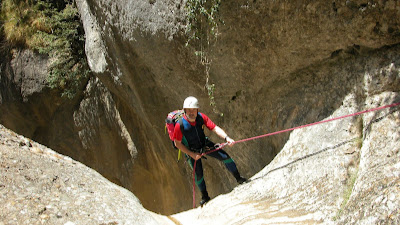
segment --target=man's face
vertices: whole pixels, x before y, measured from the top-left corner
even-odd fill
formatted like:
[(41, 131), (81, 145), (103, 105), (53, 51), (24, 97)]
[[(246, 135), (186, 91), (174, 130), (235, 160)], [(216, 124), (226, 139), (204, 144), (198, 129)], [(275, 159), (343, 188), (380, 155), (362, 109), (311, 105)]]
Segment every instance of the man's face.
[(190, 121), (194, 121), (196, 119), (197, 115), (198, 109), (194, 108), (189, 108), (185, 109), (185, 112), (187, 117)]

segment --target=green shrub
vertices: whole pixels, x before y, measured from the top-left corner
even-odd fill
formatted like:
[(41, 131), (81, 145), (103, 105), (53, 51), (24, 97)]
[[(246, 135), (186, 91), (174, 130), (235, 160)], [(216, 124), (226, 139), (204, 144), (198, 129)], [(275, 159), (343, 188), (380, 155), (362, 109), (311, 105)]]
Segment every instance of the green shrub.
[(223, 114), (218, 112), (216, 108), (215, 97), (214, 99), (215, 84), (210, 84), (210, 73), (209, 75), (212, 59), (211, 61), (208, 55), (209, 47), (211, 43), (217, 40), (218, 32), (218, 24), (223, 22), (219, 16), (219, 8), (222, 0), (187, 0), (185, 5), (186, 13), (186, 31), (187, 39), (186, 46), (191, 45), (194, 50), (194, 54), (200, 58), (200, 62), (205, 66), (206, 83), (205, 88), (208, 94), (210, 102), (214, 112), (223, 115)]
[(52, 88), (60, 89), (64, 97), (73, 98), (84, 80), (88, 75), (89, 71), (84, 50), (84, 33), (79, 18), (77, 9), (72, 2), (43, 0), (4, 0), (2, 4), (1, 16), (4, 26), (5, 37), (8, 42), (16, 46), (28, 48), (49, 56), (50, 64), (48, 70), (48, 85)]
[(347, 181), (344, 192), (343, 193), (343, 201), (338, 212), (337, 212), (336, 216), (334, 216), (333, 220), (336, 221), (341, 217), (347, 205), (350, 198), (356, 181), (358, 177), (358, 169), (357, 169), (351, 173), (350, 176)]
[(201, 45), (204, 41), (209, 42), (211, 37), (217, 38), (218, 32), (218, 22), (224, 23), (219, 19), (219, 8), (222, 0), (187, 0), (186, 5), (186, 12), (187, 10), (186, 19), (186, 34), (188, 35), (188, 39), (187, 44), (192, 41), (196, 42), (200, 42)]

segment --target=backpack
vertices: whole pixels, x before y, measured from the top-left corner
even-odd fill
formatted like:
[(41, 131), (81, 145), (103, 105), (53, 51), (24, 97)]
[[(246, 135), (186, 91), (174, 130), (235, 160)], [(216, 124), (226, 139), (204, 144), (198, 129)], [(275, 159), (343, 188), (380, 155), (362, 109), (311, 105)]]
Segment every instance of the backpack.
[[(174, 141), (173, 135), (174, 135), (175, 124), (177, 123), (179, 119), (183, 116), (184, 112), (183, 110), (175, 110), (169, 113), (168, 114), (166, 120), (165, 119), (166, 125), (166, 130), (168, 131), (169, 137), (171, 141)], [(176, 148), (175, 145), (174, 147)]]
[(165, 121), (165, 128), (166, 132), (168, 132), (169, 137), (172, 142), (173, 148), (179, 150), (178, 153), (178, 161), (180, 160), (181, 156), (181, 150), (180, 150), (175, 146), (174, 139), (173, 135), (174, 135), (175, 124), (177, 123), (179, 119), (183, 117), (184, 113), (184, 111), (182, 110), (175, 110), (169, 113), (168, 113), (167, 117)]

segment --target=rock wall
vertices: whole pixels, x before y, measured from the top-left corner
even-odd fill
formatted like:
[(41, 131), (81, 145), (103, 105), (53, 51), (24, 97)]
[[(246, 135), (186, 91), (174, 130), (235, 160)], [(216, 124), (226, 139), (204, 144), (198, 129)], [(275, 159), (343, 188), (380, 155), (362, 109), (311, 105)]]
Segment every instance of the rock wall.
[[(2, 52), (1, 71), (1, 78), (0, 82), (1, 88), (1, 107), (0, 119), (1, 123), (10, 128), (17, 131), (26, 136), (51, 146), (55, 149), (62, 149), (65, 154), (71, 153), (74, 148), (81, 148), (81, 145), (73, 140), (77, 138), (70, 116), (72, 112), (73, 105), (76, 104), (76, 100), (67, 101), (60, 98), (58, 92), (49, 90), (46, 86), (47, 66), (47, 58), (43, 56), (36, 54), (29, 50), (20, 50), (11, 51), (6, 53)], [(70, 135), (61, 135), (66, 133)]]
[[(400, 175), (399, 171), (400, 161), (398, 146), (400, 141), (399, 125), (400, 121), (399, 105), (362, 114), (356, 117), (349, 117), (293, 131), (284, 147), (268, 166), (251, 178), (251, 181), (237, 187), (230, 193), (218, 196), (204, 206), (167, 217), (155, 214), (143, 208), (136, 197), (126, 190), (108, 181), (91, 169), (74, 160), (0, 126), (0, 197), (1, 203), (0, 224), (30, 224), (34, 223), (67, 224), (95, 223), (108, 224), (248, 224), (381, 224), (396, 224), (400, 223), (399, 210), (399, 193)], [(400, 103), (399, 92), (384, 91), (368, 97), (361, 103), (355, 91), (345, 97), (340, 107), (326, 119), (354, 113), (360, 110), (374, 108), (394, 102)], [(367, 91), (372, 83), (368, 80), (381, 80), (380, 86), (384, 87), (389, 83), (381, 76), (400, 78), (399, 68), (390, 65), (365, 76), (364, 86)]]
[[(153, 163), (151, 153), (138, 154), (136, 146), (144, 137), (140, 134), (137, 122), (143, 120), (139, 116), (131, 117), (128, 111), (122, 107), (118, 109), (113, 96), (99, 80), (93, 77), (82, 87), (82, 91), (72, 100), (61, 98), (59, 91), (46, 88), (46, 72), (47, 59), (28, 50), (14, 50), (11, 55), (5, 54), (1, 66), (2, 70), (0, 83), (1, 87), (0, 122), (5, 126), (58, 151), (95, 169), (112, 182), (127, 188), (137, 194), (147, 206), (155, 205), (154, 211), (164, 212), (169, 214), (190, 207), (190, 202), (179, 203), (180, 198), (173, 197), (185, 192), (184, 196), (190, 196), (190, 177), (188, 169), (185, 165), (176, 163), (176, 155), (169, 145), (163, 153), (165, 159), (158, 163)], [(141, 145), (141, 149), (152, 148), (151, 145)], [(122, 119), (120, 112), (128, 118)], [(165, 189), (169, 190), (168, 194), (164, 193)], [(170, 203), (177, 207), (169, 207)], [(160, 128), (163, 131), (163, 121)], [(160, 186), (165, 188), (150, 188)], [(130, 126), (128, 131), (126, 123)], [(165, 165), (172, 161), (171, 165)]]
[[(221, 3), (220, 14), (224, 24), (219, 26), (218, 41), (203, 46), (211, 65), (206, 68), (194, 54), (194, 46), (184, 47), (185, 38), (181, 30), (184, 17), (185, 2), (163, 1), (79, 1), (78, 3), (87, 36), (86, 49), (92, 68), (96, 68), (97, 75), (115, 96), (118, 107), (123, 108), (122, 121), (136, 121), (128, 118), (142, 118), (129, 133), (142, 132), (137, 148), (152, 152), (141, 159), (149, 164), (165, 161), (165, 149), (169, 148), (162, 133), (161, 125), (166, 113), (180, 106), (186, 96), (193, 95), (199, 98), (204, 112), (225, 129), (230, 136), (239, 139), (321, 120), (338, 108), (347, 94), (354, 91), (362, 103), (366, 95), (361, 84), (365, 73), (390, 65), (395, 53), (388, 57), (387, 52), (399, 42), (399, 4), (395, 1), (343, 1), (323, 2), (301, 1), (276, 1), (260, 2), (238, 1)], [(287, 141), (288, 134), (235, 146), (229, 150), (244, 175), (251, 176), (270, 162)], [(209, 159), (206, 166), (205, 176), (212, 196), (229, 191), (236, 185), (226, 170)], [(209, 107), (209, 97), (205, 88), (207, 76), (205, 69), (209, 69), (209, 82), (215, 84), (215, 107)], [(394, 78), (385, 90), (398, 91), (398, 80)], [(368, 58), (379, 53), (376, 64), (368, 65)], [(160, 166), (161, 171), (171, 169), (167, 166)], [(213, 112), (223, 112), (222, 116)], [(152, 170), (152, 174), (160, 173)], [(182, 197), (181, 202), (188, 199)]]
[(78, 162), (73, 160), (29, 139), (15, 133), (0, 125), (0, 197), (1, 203), (0, 224), (37, 224), (41, 223), (54, 224), (131, 224), (133, 220), (138, 224), (160, 224), (155, 220), (150, 212), (144, 209), (139, 200), (129, 191), (109, 181), (93, 170)]
[[(164, 132), (164, 119), (168, 112), (181, 107), (185, 96), (193, 95), (199, 98), (203, 111), (236, 140), (321, 120), (329, 116), (342, 105), (346, 95), (353, 94), (360, 109), (364, 108), (365, 99), (383, 92), (399, 92), (399, 80), (398, 76), (400, 29), (399, 3), (393, 0), (385, 1), (342, 1), (320, 2), (302, 0), (294, 1), (234, 1), (221, 3), (220, 14), (225, 25), (219, 24), (219, 35), (217, 41), (203, 47), (211, 63), (209, 68), (204, 66), (194, 54), (194, 46), (185, 47), (186, 39), (182, 31), (185, 13), (185, 1), (179, 2), (166, 0), (150, 1), (76, 0), (85, 29), (86, 39), (86, 52), (90, 66), (96, 78), (91, 79), (80, 96), (70, 102), (55, 98), (51, 91), (39, 89), (43, 94), (22, 89), (22, 79), (14, 79), (22, 65), (2, 66), (2, 87), (1, 123), (27, 136), (39, 141), (96, 169), (112, 181), (129, 189), (139, 198), (145, 207), (156, 212), (168, 214), (191, 208), (191, 172), (184, 163), (175, 163), (176, 157)], [(265, 167), (285, 145), (289, 137), (289, 133), (236, 145), (228, 150), (244, 176), (250, 177)], [(205, 162), (205, 178), (212, 197), (232, 190), (236, 185), (233, 179), (223, 166), (210, 159)], [(209, 106), (209, 97), (204, 87), (208, 78), (205, 69), (209, 69), (209, 83), (215, 84), (215, 106)], [(368, 74), (380, 74), (369, 79)], [(211, 135), (214, 140), (221, 141)]]

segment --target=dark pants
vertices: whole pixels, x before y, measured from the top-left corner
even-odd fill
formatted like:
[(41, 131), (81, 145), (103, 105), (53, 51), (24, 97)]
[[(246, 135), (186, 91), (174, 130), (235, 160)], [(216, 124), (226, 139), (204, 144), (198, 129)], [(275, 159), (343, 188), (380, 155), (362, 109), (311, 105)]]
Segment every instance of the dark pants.
[[(212, 157), (221, 161), (225, 164), (226, 168), (233, 174), (238, 172), (237, 168), (235, 163), (231, 157), (222, 149), (218, 150), (206, 155)], [(206, 191), (206, 186), (203, 175), (203, 170), (202, 161), (201, 159), (196, 162), (195, 175), (195, 182), (201, 192)], [(190, 165), (192, 169), (195, 161), (194, 159), (188, 156), (189, 158), (188, 160)], [(214, 147), (214, 143), (210, 141), (207, 141), (207, 146), (210, 147)]]

